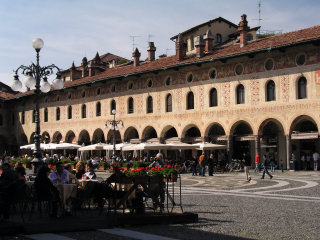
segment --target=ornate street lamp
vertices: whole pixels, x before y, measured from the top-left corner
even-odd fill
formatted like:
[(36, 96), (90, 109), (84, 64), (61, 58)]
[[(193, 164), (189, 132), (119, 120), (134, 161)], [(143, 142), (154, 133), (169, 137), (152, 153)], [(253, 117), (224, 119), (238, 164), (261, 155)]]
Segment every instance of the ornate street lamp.
[(124, 125), (122, 120), (115, 120), (116, 111), (114, 108), (111, 113), (114, 117), (113, 120), (107, 120), (105, 125), (105, 129), (108, 129), (108, 125), (110, 125), (110, 129), (113, 130), (113, 157), (112, 155), (113, 163), (116, 159), (116, 150), (115, 143), (116, 145), (115, 137), (116, 131), (120, 130), (119, 129), (118, 125), (121, 124), (120, 128), (121, 130), (124, 129)]
[(42, 157), (40, 146), (40, 130), (39, 107), (39, 99), (41, 92), (46, 93), (50, 91), (51, 87), (46, 78), (56, 71), (56, 79), (53, 80), (52, 85), (53, 89), (62, 89), (64, 84), (61, 78), (60, 69), (53, 64), (48, 66), (41, 67), (39, 64), (39, 51), (43, 48), (44, 44), (43, 39), (37, 38), (32, 41), (32, 47), (36, 50), (36, 64), (32, 63), (31, 65), (27, 66), (21, 65), (15, 72), (14, 79), (11, 85), (12, 90), (17, 91), (21, 90), (22, 84), (19, 79), (18, 72), (21, 71), (23, 75), (27, 76), (25, 80), (25, 86), (29, 89), (35, 88), (36, 107), (35, 108), (35, 130), (34, 141), (35, 145), (34, 154), (34, 159), (31, 161), (34, 165), (34, 174), (37, 174), (38, 170), (41, 165), (42, 161), (41, 157)]

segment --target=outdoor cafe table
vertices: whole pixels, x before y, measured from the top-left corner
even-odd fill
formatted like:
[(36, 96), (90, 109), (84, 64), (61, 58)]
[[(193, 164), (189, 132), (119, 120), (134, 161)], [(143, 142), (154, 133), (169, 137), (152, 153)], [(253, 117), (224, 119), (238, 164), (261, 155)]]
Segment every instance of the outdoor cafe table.
[(66, 209), (70, 208), (70, 206), (68, 204), (68, 199), (70, 199), (72, 197), (76, 197), (77, 193), (77, 185), (75, 184), (57, 184), (55, 185), (58, 190), (60, 194), (60, 197), (63, 208)]
[(83, 179), (79, 179), (78, 182), (79, 180), (79, 187), (81, 188), (85, 188), (88, 182), (98, 182), (98, 180), (94, 179), (85, 179), (87, 180)]

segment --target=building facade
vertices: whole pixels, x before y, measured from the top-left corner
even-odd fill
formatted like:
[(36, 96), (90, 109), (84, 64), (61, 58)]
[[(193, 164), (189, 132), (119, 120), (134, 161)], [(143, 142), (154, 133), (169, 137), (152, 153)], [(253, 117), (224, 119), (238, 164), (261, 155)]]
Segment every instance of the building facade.
[[(124, 122), (125, 128), (116, 132), (116, 142), (133, 142), (156, 141), (165, 143), (175, 140), (190, 143), (204, 141), (227, 145), (228, 158), (239, 158), (245, 151), (253, 157), (256, 153), (274, 155), (277, 161), (283, 160), (285, 167), (289, 168), (290, 157), (293, 152), (298, 160), (302, 154), (310, 154), (320, 150), (319, 138), (320, 108), (320, 25), (310, 28), (265, 38), (256, 38), (255, 31), (248, 27), (245, 14), (238, 25), (232, 24), (230, 28), (234, 29), (224, 43), (214, 44), (213, 29), (201, 30), (205, 35), (195, 36), (194, 50), (188, 53), (188, 34), (193, 35), (192, 31), (186, 31), (186, 36), (180, 34), (173, 38), (176, 43), (176, 55), (155, 59), (156, 48), (153, 43), (149, 44), (147, 61), (140, 62), (140, 52), (136, 49), (131, 63), (107, 69), (96, 74), (81, 77), (72, 81), (66, 81), (63, 90), (52, 91), (41, 96), (40, 113), (42, 140), (48, 142), (66, 142), (84, 144), (103, 142), (112, 142), (113, 130), (104, 130), (105, 121), (113, 118), (112, 109), (116, 109), (116, 119), (120, 119)], [(33, 115), (35, 105), (33, 91), (3, 97), (5, 111), (14, 118), (9, 125), (3, 124), (0, 128), (2, 142), (8, 143), (5, 149), (16, 152), (17, 146), (32, 143), (35, 126)], [(185, 151), (183, 157), (189, 159), (191, 151)], [(247, 37), (250, 32), (255, 36)]]

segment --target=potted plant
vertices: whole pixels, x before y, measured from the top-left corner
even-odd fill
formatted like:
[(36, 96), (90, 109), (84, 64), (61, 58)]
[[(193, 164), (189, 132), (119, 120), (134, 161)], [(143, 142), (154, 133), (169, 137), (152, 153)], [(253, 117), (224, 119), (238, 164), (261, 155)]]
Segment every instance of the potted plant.
[(103, 161), (101, 161), (100, 164), (100, 170), (106, 170), (107, 163)]

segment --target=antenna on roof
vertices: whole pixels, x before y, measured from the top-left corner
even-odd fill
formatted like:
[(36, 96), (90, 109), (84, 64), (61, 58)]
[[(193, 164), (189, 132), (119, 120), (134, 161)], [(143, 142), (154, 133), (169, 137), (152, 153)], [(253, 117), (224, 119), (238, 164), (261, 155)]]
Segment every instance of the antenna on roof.
[(259, 36), (260, 34), (261, 24), (261, 20), (263, 20), (261, 17), (261, 7), (262, 5), (261, 0), (259, 0), (258, 5), (258, 19), (252, 19), (254, 20), (258, 20), (259, 22), (259, 28), (260, 26), (259, 31)]
[(132, 53), (134, 51), (135, 47), (137, 44), (135, 44), (135, 38), (140, 37), (142, 36), (129, 36), (132, 40)]

